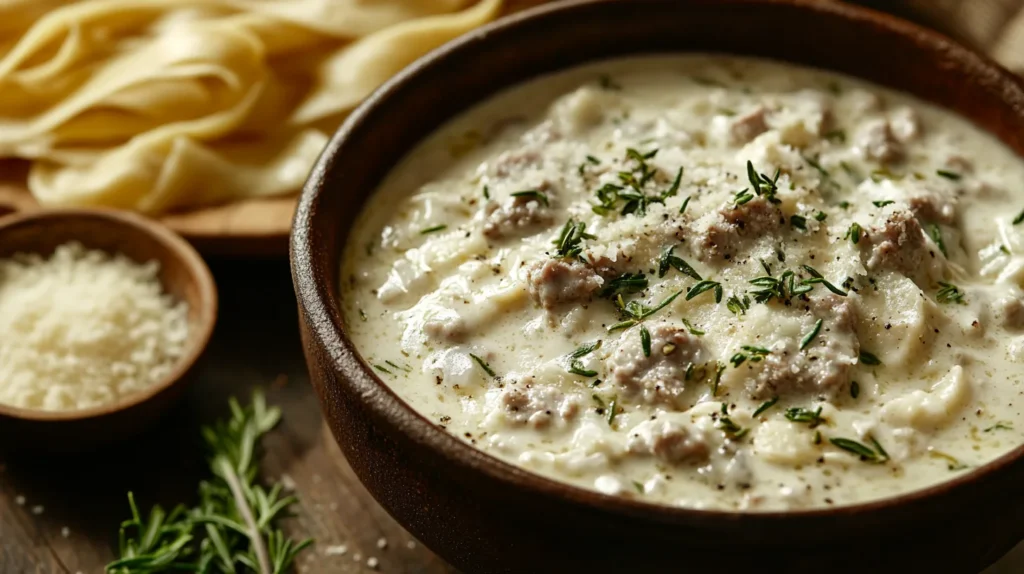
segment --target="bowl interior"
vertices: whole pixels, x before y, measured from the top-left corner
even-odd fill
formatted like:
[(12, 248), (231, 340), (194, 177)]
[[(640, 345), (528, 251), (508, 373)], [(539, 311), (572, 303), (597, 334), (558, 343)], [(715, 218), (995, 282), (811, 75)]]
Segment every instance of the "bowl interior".
[(45, 411), (0, 405), (0, 413), (23, 418), (54, 420), (85, 418), (126, 408), (149, 398), (175, 382), (196, 360), (208, 342), (216, 316), (216, 292), (211, 274), (202, 259), (185, 241), (166, 229), (140, 216), (115, 211), (75, 209), (37, 212), (29, 215), (0, 218), (0, 258), (7, 258), (18, 253), (33, 253), (48, 257), (61, 245), (75, 240), (87, 248), (122, 254), (136, 262), (143, 263), (156, 260), (159, 264), (159, 278), (165, 291), (176, 299), (188, 303), (189, 332), (190, 346), (179, 363), (166, 379), (108, 405), (73, 411)]
[[(648, 513), (655, 505), (612, 498), (549, 481), (485, 455), (433, 426), (393, 393), (368, 367), (347, 337), (339, 305), (339, 270), (347, 236), (362, 206), (389, 170), (424, 137), (454, 116), (500, 90), (536, 76), (601, 59), (649, 53), (696, 52), (726, 53), (769, 58), (848, 74), (909, 93), (959, 113), (1024, 156), (1024, 90), (1018, 80), (992, 62), (935, 33), (881, 14), (827, 0), (590, 0), (542, 7), (473, 32), (425, 57), (388, 82), (352, 114), (324, 151), (303, 192), (292, 235), (292, 262), (297, 294), (312, 336), (345, 386), (394, 432), (442, 453), (450, 461), (542, 493), (619, 511)], [(1023, 446), (978, 470), (929, 488), (897, 498), (904, 503), (900, 519), (920, 520), (920, 504), (1007, 466), (1021, 467)], [(872, 512), (891, 505), (894, 498), (842, 508), (844, 514)], [(661, 517), (717, 513), (658, 507)], [(799, 512), (806, 516), (833, 515), (833, 510)]]

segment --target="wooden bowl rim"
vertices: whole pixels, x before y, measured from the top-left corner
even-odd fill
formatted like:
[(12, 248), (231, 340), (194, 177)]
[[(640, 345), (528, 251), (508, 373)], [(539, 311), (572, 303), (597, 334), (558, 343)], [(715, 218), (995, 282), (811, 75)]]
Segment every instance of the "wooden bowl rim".
[[(344, 122), (321, 153), (300, 196), (290, 240), (290, 254), (294, 286), (311, 344), (320, 347), (333, 372), (341, 374), (341, 383), (350, 387), (376, 424), (384, 423), (420, 448), (427, 449), (464, 472), (475, 473), (534, 496), (552, 498), (625, 517), (641, 518), (664, 524), (707, 524), (711, 521), (772, 528), (798, 520), (824, 527), (839, 517), (848, 518), (891, 513), (921, 504), (948, 501), (972, 484), (992, 476), (1024, 459), (1024, 444), (976, 468), (930, 486), (887, 497), (847, 505), (780, 511), (746, 511), (682, 507), (605, 494), (521, 468), (468, 444), (432, 423), (392, 390), (358, 352), (346, 332), (338, 303), (337, 283), (330, 279), (338, 273), (318, 264), (320, 232), (313, 224), (321, 209), (320, 198), (330, 191), (323, 184), (344, 141), (366, 125), (388, 120), (375, 111), (396, 91), (430, 76), (433, 67), (455, 53), (476, 50), (496, 31), (513, 32), (525, 21), (599, 4), (629, 4), (633, 0), (562, 0), (510, 15), (466, 34), (425, 55), (380, 86)], [(891, 34), (914, 38), (921, 49), (955, 62), (962, 69), (980, 70), (1000, 87), (1002, 100), (1024, 102), (1024, 82), (993, 60), (936, 31), (872, 9), (833, 0), (723, 0), (737, 8), (778, 6), (805, 10), (818, 17), (831, 16), (859, 26), (874, 26)], [(672, 3), (668, 0), (648, 0), (636, 3)]]
[[(155, 241), (187, 269), (190, 280), (198, 289), (199, 312), (196, 324), (191, 326), (189, 347), (168, 375), (148, 387), (131, 393), (114, 402), (84, 409), (52, 411), (18, 407), (0, 403), (0, 415), (23, 420), (45, 422), (66, 422), (97, 418), (133, 408), (151, 399), (181, 381), (198, 360), (210, 342), (218, 314), (218, 297), (215, 282), (210, 270), (198, 252), (183, 238), (162, 224), (132, 212), (101, 208), (57, 208), (0, 216), (0, 240), (5, 230), (21, 225), (32, 224), (45, 226), (58, 224), (71, 219), (92, 219), (103, 220), (121, 233), (147, 236)], [(83, 242), (86, 248), (91, 248), (87, 242)]]

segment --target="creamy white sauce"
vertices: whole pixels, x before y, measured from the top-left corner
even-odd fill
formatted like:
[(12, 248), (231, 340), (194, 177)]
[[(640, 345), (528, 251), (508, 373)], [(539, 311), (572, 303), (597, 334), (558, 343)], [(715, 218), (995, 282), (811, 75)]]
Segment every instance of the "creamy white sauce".
[[(607, 493), (674, 505), (752, 510), (801, 508), (848, 504), (919, 489), (966, 473), (1021, 444), (1021, 363), (1024, 359), (1024, 225), (1012, 223), (1024, 205), (1024, 164), (1006, 148), (967, 121), (916, 99), (837, 74), (758, 60), (696, 55), (613, 60), (545, 77), (504, 92), (456, 119), (421, 144), (392, 172), (368, 204), (351, 236), (342, 271), (344, 311), (349, 331), (368, 363), (411, 406), (450, 433), (499, 458), (553, 478)], [(553, 244), (569, 219), (587, 226), (578, 243)], [(642, 274), (618, 303), (610, 291), (622, 273)], [(698, 294), (696, 277), (717, 283)]]

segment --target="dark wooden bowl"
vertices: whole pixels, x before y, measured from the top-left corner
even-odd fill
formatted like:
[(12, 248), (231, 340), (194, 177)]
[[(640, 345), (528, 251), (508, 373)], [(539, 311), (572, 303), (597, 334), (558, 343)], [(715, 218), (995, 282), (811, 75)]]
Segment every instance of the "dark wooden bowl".
[(60, 245), (75, 240), (88, 248), (123, 254), (138, 263), (155, 260), (160, 263), (159, 276), (166, 292), (189, 305), (190, 345), (185, 355), (169, 375), (151, 387), (126, 396), (111, 404), (74, 411), (49, 411), (17, 408), (0, 404), (0, 450), (45, 453), (58, 452), (80, 452), (120, 439), (132, 437), (159, 418), (183, 393), (212, 334), (217, 314), (217, 293), (211, 273), (203, 260), (188, 243), (165, 227), (151, 220), (125, 212), (87, 209), (69, 209), (37, 212), (0, 218), (0, 259), (20, 252), (50, 255)]
[(1024, 156), (1024, 89), (1010, 74), (992, 62), (936, 34), (888, 16), (836, 2), (803, 0), (605, 0), (551, 5), (518, 15), (471, 33), (421, 59), (378, 90), (349, 118), (324, 151), (304, 190), (293, 228), (291, 254), (306, 356), (323, 411), (343, 452), (374, 497), (401, 523), (437, 553), (466, 572), (686, 571), (817, 572), (976, 572), (996, 560), (1024, 536), (1024, 447), (946, 483), (896, 498), (848, 507), (795, 512), (750, 514), (673, 508), (611, 497), (551, 481), (506, 464), (449, 435), (413, 411), (376, 376), (349, 340), (339, 308), (339, 264), (353, 220), (384, 175), (422, 138), (457, 113), (501, 89), (538, 75), (593, 60), (639, 53), (705, 51), (762, 56), (838, 71), (909, 92), (963, 114)]

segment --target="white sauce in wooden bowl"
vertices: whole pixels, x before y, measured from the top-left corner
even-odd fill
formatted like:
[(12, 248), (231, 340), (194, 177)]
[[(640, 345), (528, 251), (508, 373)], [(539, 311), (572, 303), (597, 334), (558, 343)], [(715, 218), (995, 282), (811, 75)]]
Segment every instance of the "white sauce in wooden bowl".
[(460, 117), (419, 145), (388, 177), (360, 217), (343, 264), (344, 312), (351, 337), (381, 378), (422, 415), (481, 450), (540, 474), (610, 494), (687, 507), (755, 510), (804, 508), (848, 504), (903, 493), (956, 477), (1010, 450), (1022, 441), (1021, 365), (1024, 360), (1024, 223), (1015, 223), (1024, 206), (1024, 163), (996, 140), (949, 112), (883, 88), (834, 74), (759, 60), (697, 55), (617, 60), (545, 77), (505, 92)]

